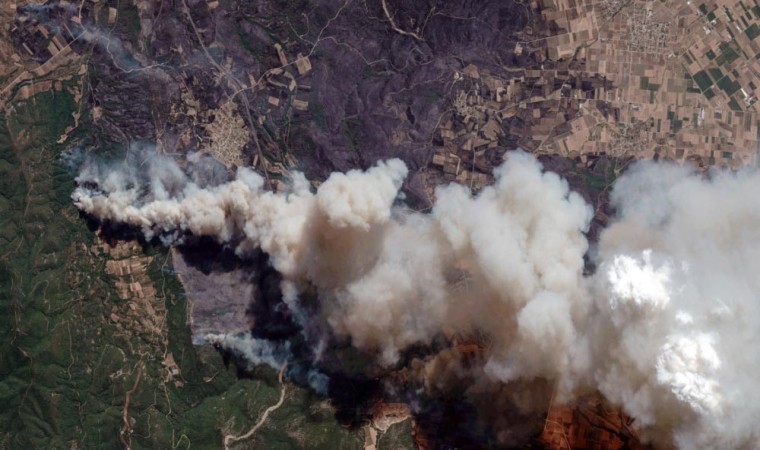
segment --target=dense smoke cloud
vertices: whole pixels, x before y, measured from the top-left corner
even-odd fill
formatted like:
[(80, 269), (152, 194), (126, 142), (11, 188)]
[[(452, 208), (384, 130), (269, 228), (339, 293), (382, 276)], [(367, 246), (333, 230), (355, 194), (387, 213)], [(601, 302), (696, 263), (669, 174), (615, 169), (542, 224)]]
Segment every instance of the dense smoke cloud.
[(639, 163), (616, 183), (611, 199), (620, 213), (619, 220), (602, 234), (600, 245), (600, 261), (595, 290), (599, 316), (594, 322), (596, 329), (590, 340), (600, 356), (594, 365), (593, 380), (611, 401), (621, 403), (642, 427), (649, 428), (648, 436), (661, 442), (671, 432), (679, 448), (755, 448), (759, 447), (760, 391), (757, 384), (760, 374), (760, 277), (760, 175), (753, 171), (734, 174), (714, 172), (709, 180), (685, 168), (651, 163)]
[(579, 288), (586, 244), (583, 234), (591, 217), (590, 208), (554, 173), (542, 173), (538, 163), (526, 154), (515, 154), (496, 172), (497, 183), (473, 197), (464, 186), (441, 187), (432, 215), (419, 214), (393, 205), (408, 169), (399, 159), (381, 162), (369, 170), (332, 174), (314, 194), (304, 177), (296, 173), (289, 192), (277, 193), (263, 190), (263, 178), (246, 168), (240, 168), (234, 181), (203, 189), (195, 183), (169, 158), (151, 157), (140, 172), (131, 163), (107, 169), (90, 164), (77, 179), (80, 185), (72, 196), (77, 207), (99, 218), (140, 227), (148, 238), (159, 236), (176, 240), (184, 232), (216, 238), (219, 242), (233, 243), (242, 256), (258, 248), (270, 255), (273, 266), (283, 275), (286, 299), (293, 307), (300, 289), (308, 282), (318, 289), (326, 319), (338, 336), (349, 336), (357, 348), (378, 352), (383, 363), (394, 364), (400, 350), (414, 344), (429, 342), (446, 325), (489, 330), (497, 342), (490, 370), (501, 379), (565, 373), (575, 335), (574, 320), (585, 316), (586, 301)]
[[(487, 334), (490, 343), (483, 378), (506, 383), (528, 383), (539, 377), (557, 382), (559, 398), (569, 399), (577, 389), (596, 388), (634, 417), (645, 436), (660, 444), (689, 448), (758, 446), (758, 437), (752, 428), (760, 413), (760, 396), (752, 384), (760, 375), (760, 354), (752, 345), (760, 332), (759, 280), (751, 276), (760, 269), (760, 198), (751, 196), (760, 186), (757, 174), (715, 174), (711, 180), (672, 165), (638, 164), (616, 183), (612, 198), (620, 217), (604, 232), (596, 252), (598, 271), (590, 279), (582, 276), (588, 245), (585, 237), (592, 215), (591, 208), (556, 174), (544, 172), (532, 156), (515, 151), (495, 172), (496, 183), (475, 194), (457, 184), (439, 187), (431, 214), (414, 213), (396, 201), (408, 169), (399, 159), (382, 162), (367, 170), (333, 174), (314, 192), (303, 175), (296, 173), (287, 192), (268, 192), (261, 177), (247, 168), (239, 169), (233, 181), (202, 186), (170, 159), (151, 154), (142, 167), (131, 162), (113, 166), (85, 165), (72, 198), (79, 209), (95, 217), (139, 227), (147, 237), (178, 243), (187, 234), (212, 237), (235, 248), (242, 257), (260, 249), (269, 255), (274, 268), (282, 274), (285, 300), (301, 322), (320, 320), (338, 337), (348, 337), (357, 348), (377, 355), (379, 363), (392, 366), (405, 348), (430, 342), (444, 329)], [(317, 290), (322, 318), (298, 317), (300, 292), (310, 287)], [(250, 361), (268, 360), (270, 348), (218, 337), (220, 343), (241, 353), (254, 352)]]

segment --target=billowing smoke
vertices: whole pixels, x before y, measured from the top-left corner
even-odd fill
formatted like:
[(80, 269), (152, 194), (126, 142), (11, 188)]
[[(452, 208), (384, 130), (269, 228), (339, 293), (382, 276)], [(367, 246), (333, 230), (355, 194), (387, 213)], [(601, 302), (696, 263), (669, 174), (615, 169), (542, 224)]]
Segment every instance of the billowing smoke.
[(318, 289), (325, 318), (338, 336), (348, 336), (357, 348), (378, 352), (383, 363), (396, 363), (399, 351), (413, 344), (427, 343), (445, 326), (491, 330), (498, 341), (489, 370), (502, 379), (564, 373), (570, 364), (570, 351), (576, 337), (575, 320), (585, 317), (588, 305), (580, 287), (586, 242), (582, 234), (590, 221), (590, 208), (554, 173), (543, 173), (537, 163), (527, 154), (515, 154), (496, 172), (497, 183), (473, 197), (466, 188), (454, 185), (441, 188), (432, 214), (419, 214), (393, 205), (408, 169), (399, 159), (382, 162), (368, 170), (332, 174), (314, 194), (304, 176), (296, 174), (289, 192), (275, 193), (263, 189), (264, 180), (250, 169), (240, 168), (234, 181), (202, 189), (168, 158), (150, 158), (141, 172), (130, 164), (104, 171), (97, 166), (90, 166), (80, 175), (73, 199), (78, 208), (101, 219), (140, 227), (148, 238), (159, 236), (176, 240), (184, 233), (216, 237), (220, 242), (233, 243), (241, 255), (259, 248), (271, 256), (272, 264), (285, 278), (283, 290), (291, 306), (307, 282)]
[(760, 175), (753, 171), (735, 174), (714, 172), (709, 179), (681, 167), (640, 162), (616, 183), (611, 199), (619, 211), (619, 220), (603, 233), (599, 248), (601, 264), (594, 281), (597, 314), (590, 340), (597, 354), (592, 376), (595, 383), (608, 398), (623, 405), (652, 439), (669, 438), (672, 430), (675, 443), (682, 448), (760, 448), (760, 390), (757, 385), (760, 374), (760, 276)]
[[(760, 374), (760, 352), (751, 345), (760, 332), (760, 280), (751, 276), (760, 269), (760, 197), (752, 197), (760, 186), (760, 177), (754, 174), (714, 174), (710, 181), (679, 167), (640, 163), (617, 183), (611, 198), (620, 216), (603, 234), (595, 254), (598, 269), (593, 277), (582, 276), (592, 209), (556, 174), (545, 172), (532, 156), (514, 151), (495, 172), (495, 183), (476, 194), (457, 184), (440, 187), (430, 214), (415, 213), (398, 203), (398, 194), (408, 170), (399, 159), (382, 162), (367, 170), (333, 174), (314, 191), (303, 175), (295, 173), (287, 192), (266, 191), (262, 177), (243, 167), (232, 181), (211, 185), (199, 184), (171, 159), (153, 155), (141, 167), (133, 162), (105, 167), (86, 163), (72, 197), (78, 208), (95, 217), (140, 228), (146, 237), (179, 243), (188, 235), (212, 237), (245, 257), (259, 249), (268, 254), (275, 269), (282, 275), (284, 299), (299, 321), (320, 320), (339, 338), (348, 338), (355, 347), (376, 356), (381, 365), (394, 365), (407, 347), (429, 344), (444, 330), (487, 335), (490, 352), (481, 377), (501, 382), (526, 385), (537, 378), (556, 382), (559, 398), (569, 399), (577, 389), (596, 388), (631, 414), (646, 437), (664, 445), (674, 443), (683, 448), (757, 447), (760, 443), (753, 427), (760, 414), (759, 391), (752, 386)], [(299, 314), (301, 293), (313, 289), (318, 293), (320, 318)], [(445, 371), (450, 376), (461, 372), (453, 366)], [(268, 355), (256, 353), (252, 361)]]

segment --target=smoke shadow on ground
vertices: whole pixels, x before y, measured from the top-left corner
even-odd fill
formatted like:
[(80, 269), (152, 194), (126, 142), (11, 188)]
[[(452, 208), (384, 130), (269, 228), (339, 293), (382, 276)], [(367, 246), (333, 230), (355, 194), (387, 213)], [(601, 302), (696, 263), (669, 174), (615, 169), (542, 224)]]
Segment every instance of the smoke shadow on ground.
[[(363, 357), (350, 345), (328, 338), (332, 343), (325, 348), (319, 363), (314, 362), (316, 340), (309, 329), (305, 331), (283, 299), (281, 287), (282, 276), (273, 268), (267, 255), (260, 252), (244, 259), (237, 256), (232, 249), (208, 238), (191, 239), (178, 248), (187, 264), (205, 273), (218, 271), (247, 270), (253, 273), (251, 281), (254, 285), (254, 301), (247, 310), (253, 325), (250, 331), (253, 338), (266, 340), (276, 343), (288, 343), (291, 355), (289, 359), (287, 373), (291, 381), (303, 387), (310, 387), (309, 376), (315, 372), (326, 375), (327, 382), (324, 394), (328, 397), (335, 411), (335, 417), (343, 425), (352, 428), (361, 427), (371, 418), (373, 406), (383, 398), (383, 384), (381, 379), (366, 375), (363, 370), (372, 359)], [(240, 360), (230, 352), (220, 349), (225, 365), (235, 364), (238, 378), (252, 378), (256, 369), (250, 370), (247, 361)], [(315, 294), (307, 292), (301, 298), (298, 314), (318, 318), (319, 310)], [(309, 327), (317, 324), (310, 321), (304, 324)], [(320, 393), (312, 393), (316, 398)]]
[[(477, 449), (490, 447), (495, 441), (495, 432), (485, 426), (479, 418), (478, 409), (465, 394), (466, 386), (455, 386), (443, 393), (420, 393), (413, 384), (393, 385), (390, 393), (388, 387), (395, 383), (392, 373), (410, 366), (415, 359), (422, 360), (450, 346), (450, 342), (441, 334), (429, 344), (412, 346), (402, 353), (399, 363), (390, 369), (376, 365), (375, 356), (358, 350), (347, 340), (326, 335), (327, 345), (322, 351), (318, 362), (314, 362), (315, 346), (312, 330), (304, 330), (283, 300), (281, 285), (282, 277), (272, 266), (268, 256), (261, 252), (244, 259), (239, 257), (229, 245), (220, 244), (211, 238), (187, 236), (184, 243), (176, 247), (186, 263), (204, 274), (242, 270), (251, 272), (250, 282), (254, 285), (254, 300), (246, 312), (254, 326), (250, 329), (252, 337), (279, 343), (288, 342), (292, 356), (288, 364), (288, 376), (292, 383), (309, 389), (309, 375), (315, 371), (327, 376), (324, 394), (310, 390), (309, 399), (329, 398), (336, 420), (346, 427), (357, 429), (366, 425), (372, 418), (378, 403), (400, 401), (410, 405), (418, 430), (427, 440), (429, 447), (437, 449), (460, 448)], [(89, 229), (110, 245), (115, 245), (120, 241), (137, 241), (147, 253), (161, 245), (159, 238), (148, 242), (139, 228), (100, 220), (80, 212)], [(251, 379), (261, 375), (259, 367), (251, 369), (245, 360), (217, 346), (226, 367), (233, 363), (238, 379)], [(299, 313), (310, 318), (320, 317), (319, 304), (315, 293), (306, 291), (301, 297)], [(318, 326), (318, 320), (308, 320), (306, 327)]]
[(443, 449), (480, 449), (493, 448), (493, 432), (484, 428), (478, 421), (478, 413), (476, 408), (461, 394), (439, 397), (427, 397), (418, 399), (416, 403), (417, 409), (414, 415), (418, 430), (426, 437), (430, 448)]
[(79, 211), (78, 215), (80, 219), (84, 221), (89, 231), (97, 235), (110, 246), (114, 246), (120, 241), (135, 241), (139, 243), (144, 250), (150, 247), (150, 243), (145, 238), (142, 232), (139, 228), (110, 221), (103, 221), (89, 214)]
[[(401, 401), (410, 405), (419, 431), (425, 436), (430, 448), (487, 448), (495, 442), (495, 433), (480, 420), (477, 408), (465, 394), (465, 386), (454, 387), (443, 394), (419, 394), (412, 385), (394, 386), (395, 395), (388, 391), (389, 383), (395, 383), (392, 373), (410, 366), (415, 359), (424, 359), (450, 346), (450, 342), (441, 334), (429, 344), (412, 346), (404, 351), (398, 364), (391, 369), (378, 366), (373, 355), (357, 350), (346, 340), (326, 335), (327, 345), (322, 351), (318, 362), (314, 362), (316, 342), (309, 330), (304, 331), (285, 302), (280, 286), (282, 277), (272, 266), (267, 255), (261, 252), (244, 259), (237, 256), (231, 246), (220, 244), (211, 238), (187, 236), (184, 243), (176, 247), (188, 265), (206, 274), (239, 270), (250, 271), (256, 299), (249, 307), (247, 314), (254, 325), (250, 330), (253, 337), (281, 343), (288, 342), (292, 356), (288, 364), (288, 376), (293, 383), (309, 389), (309, 374), (316, 371), (328, 377), (324, 394), (309, 390), (314, 399), (328, 397), (334, 410), (334, 417), (344, 426), (355, 429), (365, 426), (371, 419), (379, 402)], [(80, 212), (90, 230), (97, 233), (109, 245), (115, 245), (120, 241), (137, 241), (147, 253), (162, 245), (159, 238), (147, 241), (139, 228), (97, 219)], [(238, 379), (250, 379), (259, 376), (259, 368), (250, 369), (247, 363), (231, 352), (218, 347), (226, 367), (233, 363)], [(299, 313), (311, 318), (320, 317), (319, 303), (314, 292), (306, 292), (302, 295)], [(318, 320), (311, 320), (306, 325), (319, 327)]]
[(544, 406), (548, 407), (548, 399), (544, 403), (538, 396), (533, 396), (535, 411), (524, 411), (514, 403), (515, 394), (518, 398), (523, 390), (544, 391), (549, 385), (539, 381), (537, 386), (526, 387), (523, 383), (507, 384), (493, 380), (488, 380), (479, 375), (486, 360), (479, 360), (464, 364), (463, 369), (470, 374), (463, 373), (456, 379), (451, 379), (443, 384), (435, 384), (425, 390), (417, 383), (407, 383), (397, 397), (410, 406), (415, 420), (417, 433), (427, 442), (427, 448), (446, 449), (477, 449), (544, 448), (539, 440), (545, 417)]
[(221, 245), (212, 238), (208, 237), (193, 237), (188, 239), (181, 245), (177, 246), (177, 250), (181, 253), (188, 265), (206, 274), (213, 272), (229, 272), (235, 270), (248, 270), (253, 271), (256, 267), (256, 262), (238, 257), (229, 245)]
[(335, 417), (342, 424), (351, 428), (361, 427), (371, 419), (374, 406), (383, 399), (383, 385), (379, 379), (370, 377), (360, 374), (350, 374), (335, 372), (329, 374), (330, 382), (328, 391), (331, 403), (335, 409)]
[(283, 302), (280, 284), (283, 278), (271, 265), (267, 256), (263, 253), (256, 256), (256, 269), (254, 302), (249, 307), (248, 312), (253, 319), (254, 326), (251, 331), (252, 337), (273, 340), (287, 340), (296, 338), (299, 334), (301, 329), (288, 306)]
[[(390, 373), (409, 365), (413, 359), (429, 356), (447, 347), (449, 343), (442, 334), (429, 345), (414, 346), (403, 352), (401, 362), (391, 370), (377, 365), (375, 356), (358, 350), (347, 340), (329, 336), (318, 362), (314, 362), (315, 343), (297, 322), (292, 312), (284, 302), (280, 284), (282, 277), (271, 265), (266, 254), (258, 254), (245, 266), (256, 272), (254, 279), (257, 300), (249, 308), (255, 325), (251, 330), (252, 337), (279, 342), (288, 341), (292, 355), (288, 368), (288, 375), (291, 381), (303, 387), (308, 387), (308, 373), (316, 370), (328, 378), (325, 394), (334, 409), (334, 416), (342, 425), (354, 429), (363, 427), (371, 420), (377, 404), (382, 401), (404, 401), (390, 396), (386, 386), (391, 380)], [(420, 408), (417, 420), (433, 448), (487, 448), (485, 442), (493, 441), (482, 425), (478, 425), (477, 414), (473, 405), (469, 404), (461, 390), (442, 396), (411, 400)], [(304, 292), (300, 300), (301, 314), (316, 318), (320, 313), (315, 292)], [(199, 264), (209, 266), (207, 260), (227, 253), (214, 253), (210, 248), (214, 244), (202, 244), (210, 246), (198, 252)], [(227, 363), (236, 362), (239, 377), (248, 378), (252, 374), (245, 368), (245, 362), (225, 356)], [(182, 251), (190, 251), (185, 245)], [(316, 325), (310, 321), (307, 326)], [(312, 393), (315, 398), (320, 394)]]

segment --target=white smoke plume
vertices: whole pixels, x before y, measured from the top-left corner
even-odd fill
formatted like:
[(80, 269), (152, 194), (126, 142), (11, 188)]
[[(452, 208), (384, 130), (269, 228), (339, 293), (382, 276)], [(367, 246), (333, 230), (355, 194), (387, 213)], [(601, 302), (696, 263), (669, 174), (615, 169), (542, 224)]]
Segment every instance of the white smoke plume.
[(306, 383), (314, 392), (324, 395), (328, 393), (329, 378), (314, 367), (303, 368), (292, 353), (289, 341), (275, 341), (253, 337), (250, 333), (232, 334), (221, 334), (211, 333), (204, 337), (206, 342), (232, 353), (240, 357), (247, 362), (249, 371), (258, 365), (266, 365), (278, 371), (285, 365), (289, 376), (297, 378)]
[(591, 217), (590, 208), (554, 173), (542, 173), (538, 163), (526, 154), (514, 154), (497, 172), (497, 183), (473, 197), (466, 188), (453, 185), (441, 189), (432, 215), (418, 214), (393, 205), (408, 169), (399, 159), (382, 162), (368, 170), (332, 174), (314, 194), (304, 176), (296, 174), (289, 193), (265, 192), (262, 177), (243, 167), (232, 182), (204, 189), (189, 180), (177, 165), (167, 158), (153, 157), (139, 175), (131, 165), (104, 170), (92, 165), (81, 174), (73, 198), (78, 208), (101, 219), (139, 226), (147, 237), (188, 232), (236, 244), (241, 255), (258, 248), (270, 255), (274, 267), (285, 277), (285, 294), (293, 302), (300, 287), (309, 282), (319, 290), (326, 319), (338, 335), (348, 336), (358, 348), (378, 352), (387, 365), (396, 362), (399, 351), (413, 344), (428, 342), (444, 325), (491, 330), (499, 342), (490, 368), (501, 379), (564, 373), (570, 363), (570, 351), (576, 337), (575, 320), (584, 317), (587, 304), (580, 288), (584, 254), (588, 246), (582, 234)]
[(752, 276), (760, 271), (760, 196), (760, 177), (756, 174), (714, 175), (711, 181), (680, 167), (640, 163), (617, 183), (611, 198), (620, 216), (603, 234), (597, 250), (598, 273), (589, 279), (582, 276), (592, 209), (556, 174), (545, 172), (532, 156), (514, 151), (495, 172), (496, 183), (474, 195), (465, 187), (455, 184), (439, 187), (431, 214), (414, 213), (395, 202), (408, 170), (400, 160), (383, 161), (368, 170), (333, 174), (314, 192), (302, 174), (295, 174), (288, 192), (266, 192), (262, 177), (242, 167), (233, 180), (210, 188), (197, 185), (170, 159), (153, 156), (140, 172), (131, 164), (104, 169), (92, 164), (85, 166), (72, 197), (78, 208), (99, 218), (140, 227), (147, 238), (181, 239), (186, 233), (211, 237), (234, 246), (241, 256), (261, 248), (282, 275), (285, 301), (297, 312), (299, 291), (310, 285), (318, 290), (322, 319), (338, 337), (348, 337), (357, 348), (377, 354), (380, 362), (391, 366), (410, 345), (428, 343), (444, 329), (487, 334), (491, 342), (485, 377), (504, 382), (528, 382), (539, 377), (557, 382), (559, 398), (569, 398), (575, 389), (596, 388), (612, 401), (623, 405), (645, 437), (660, 445), (687, 448), (760, 448), (755, 424), (760, 415), (760, 391), (753, 384), (760, 376), (760, 352), (751, 344), (760, 337), (760, 279)]
[(249, 369), (257, 365), (266, 365), (276, 370), (278, 370), (292, 359), (289, 342), (276, 342), (264, 339), (259, 339), (247, 334), (232, 335), (228, 334), (207, 334), (204, 339), (209, 343), (215, 345), (235, 354), (243, 357), (249, 364)]
[(735, 174), (714, 172), (710, 180), (685, 168), (651, 163), (639, 163), (616, 183), (611, 199), (619, 211), (619, 218), (601, 237), (599, 255), (602, 262), (597, 273), (595, 290), (598, 313), (590, 340), (597, 351), (592, 378), (608, 399), (623, 405), (649, 437), (665, 445), (671, 435), (679, 448), (760, 448), (760, 387), (760, 351), (756, 343), (760, 340), (760, 223), (760, 176), (755, 171)]

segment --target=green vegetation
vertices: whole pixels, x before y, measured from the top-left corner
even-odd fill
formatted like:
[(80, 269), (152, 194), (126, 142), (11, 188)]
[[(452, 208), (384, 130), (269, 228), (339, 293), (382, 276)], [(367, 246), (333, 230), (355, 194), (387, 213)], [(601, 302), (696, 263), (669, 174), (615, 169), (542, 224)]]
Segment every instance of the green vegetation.
[(716, 82), (720, 80), (724, 77), (724, 75), (720, 69), (716, 67), (714, 67), (708, 69), (709, 73), (712, 78)]
[(660, 89), (660, 85), (659, 84), (651, 83), (647, 83), (647, 85), (646, 89), (649, 91), (656, 92)]
[(750, 40), (754, 40), (756, 37), (760, 35), (760, 27), (756, 24), (752, 24), (750, 27), (745, 30), (745, 32)]
[(610, 187), (614, 182), (617, 176), (616, 173), (616, 169), (618, 169), (617, 163), (613, 161), (608, 161), (603, 164), (605, 165), (592, 169), (582, 169), (569, 175), (572, 178), (578, 177), (585, 189), (591, 192), (602, 192)]
[[(257, 368), (248, 379), (238, 380), (234, 365), (226, 365), (212, 347), (192, 347), (180, 283), (167, 269), (169, 256), (164, 248), (145, 247), (144, 251), (154, 258), (147, 272), (166, 311), (166, 326), (160, 336), (127, 322), (129, 306), (115, 293), (112, 277), (105, 272), (105, 258), (90, 251), (95, 238), (70, 202), (72, 175), (58, 160), (63, 147), (54, 143), (72, 121), (71, 114), (77, 106), (69, 93), (54, 90), (13, 105), (0, 120), (0, 260), (0, 405), (0, 448), (124, 448), (127, 442), (133, 449), (221, 448), (223, 433), (243, 434), (254, 425), (262, 411), (277, 401), (281, 389), (272, 369)], [(314, 407), (325, 400), (289, 383), (287, 399), (250, 441), (240, 441), (241, 446), (276, 448), (361, 448), (363, 434), (340, 426), (328, 407)], [(171, 381), (162, 363), (170, 351), (180, 372)], [(126, 412), (130, 431), (120, 436)]]
[(730, 96), (740, 89), (741, 85), (737, 82), (731, 79), (730, 77), (726, 76), (721, 79), (717, 82), (717, 86), (721, 89), (725, 91), (726, 95)]
[(324, 108), (321, 104), (314, 100), (309, 100), (308, 110), (312, 117), (314, 122), (320, 129), (325, 130), (327, 129), (327, 121)]
[[(271, 48), (265, 49), (252, 44), (257, 41), (250, 33), (245, 31), (243, 26), (238, 25), (235, 30), (238, 36), (240, 45), (257, 60), (264, 62), (267, 66), (276, 67), (280, 65), (279, 61), (275, 55), (277, 53)], [(248, 21), (253, 26), (260, 27), (259, 24), (251, 20)]]
[(340, 127), (344, 142), (348, 148), (354, 152), (360, 162), (362, 157), (360, 149), (364, 147), (363, 142), (366, 138), (364, 131), (364, 127), (360, 119), (353, 117), (355, 118), (345, 118), (341, 123)]
[(704, 70), (700, 71), (693, 75), (694, 80), (702, 91), (706, 90), (712, 86), (713, 82), (711, 78), (707, 74)]
[[(138, 8), (133, 3), (129, 2), (119, 2), (118, 5), (116, 22), (114, 26), (114, 30), (118, 35), (127, 36), (127, 38), (135, 48), (140, 48), (140, 37), (141, 27)], [(104, 8), (105, 13), (107, 14), (107, 9)], [(103, 22), (106, 23), (105, 19)]]
[(415, 448), (412, 438), (412, 428), (410, 419), (393, 425), (383, 434), (378, 434), (377, 445), (378, 449), (387, 450), (406, 449)]
[(737, 59), (738, 55), (736, 51), (728, 45), (721, 44), (721, 54), (717, 58), (715, 62), (719, 66), (730, 63)]
[(671, 121), (671, 134), (675, 134), (675, 133), (679, 132), (683, 125), (683, 121), (679, 119), (674, 119), (672, 120)]
[(426, 104), (432, 104), (436, 102), (441, 100), (443, 97), (441, 93), (434, 91), (430, 90), (426, 90), (421, 93), (422, 100), (423, 99)]
[(46, 448), (67, 446), (62, 433), (81, 432), (81, 424), (69, 419), (78, 417), (76, 360), (71, 353), (71, 346), (79, 336), (77, 324), (62, 306), (67, 300), (72, 306), (81, 305), (80, 317), (88, 313), (88, 305), (81, 303), (85, 294), (102, 294), (97, 278), (84, 280), (75, 275), (82, 267), (66, 255), (77, 251), (73, 240), (77, 237), (86, 242), (86, 230), (79, 229), (59, 211), (67, 212), (69, 183), (64, 188), (65, 172), (53, 168), (51, 154), (42, 143), (53, 142), (63, 131), (74, 105), (70, 96), (57, 93), (47, 93), (34, 97), (40, 106), (33, 109), (29, 101), (19, 105), (0, 120), (0, 196), (3, 209), (0, 225), (0, 329), (2, 335), (0, 355), (0, 401), (3, 407), (0, 413), (0, 448)]
[(660, 86), (659, 84), (649, 83), (649, 81), (648, 77), (641, 77), (640, 84), (640, 89), (654, 91), (652, 92), (659, 90)]
[(687, 81), (686, 91), (692, 93), (700, 94), (702, 91), (699, 87), (695, 86), (695, 82), (694, 81), (691, 77), (687, 75), (686, 79)]
[(741, 107), (737, 101), (733, 98), (731, 98), (728, 104), (729, 107), (734, 111), (742, 111)]
[(298, 36), (307, 34), (309, 30), (308, 24), (304, 17), (303, 12), (312, 10), (314, 6), (312, 0), (278, 0), (273, 3), (265, 18), (259, 13), (254, 3), (247, 0), (230, 0), (227, 9), (238, 11), (241, 18), (257, 25), (275, 42), (280, 43), (284, 49), (288, 49), (286, 41), (298, 40)]

